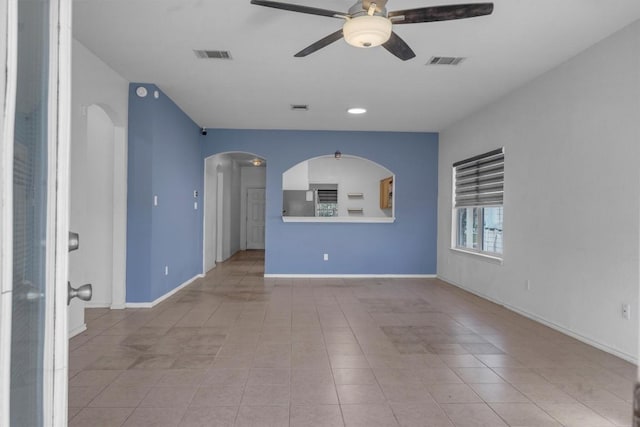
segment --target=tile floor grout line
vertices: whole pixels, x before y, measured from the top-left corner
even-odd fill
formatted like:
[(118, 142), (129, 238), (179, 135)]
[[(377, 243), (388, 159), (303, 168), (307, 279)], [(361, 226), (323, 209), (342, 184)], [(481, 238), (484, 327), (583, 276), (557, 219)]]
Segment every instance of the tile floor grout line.
[[(634, 366), (600, 350), (590, 347), (485, 300), (452, 287), (436, 279), (420, 280), (273, 280), (258, 276), (260, 254), (239, 253), (216, 268), (187, 291), (179, 292), (152, 309), (127, 309), (117, 312), (101, 309), (87, 312), (87, 330), (70, 343), (69, 381), (79, 377), (78, 385), (98, 380), (101, 386), (92, 398), (74, 410), (69, 419), (82, 424), (92, 402), (117, 381), (128, 388), (132, 378), (141, 378), (147, 385), (140, 400), (122, 421), (123, 410), (111, 415), (105, 410), (101, 416), (131, 424), (147, 396), (160, 385), (158, 376), (188, 368), (186, 359), (167, 368), (116, 369), (117, 376), (90, 374), (78, 377), (93, 367), (126, 365), (128, 358), (152, 353), (146, 343), (159, 342), (153, 338), (157, 332), (164, 343), (183, 342), (168, 331), (205, 337), (223, 330), (225, 338), (218, 344), (212, 340), (193, 341), (193, 345), (218, 345), (204, 372), (214, 368), (223, 350), (228, 359), (219, 366), (234, 366), (232, 358), (251, 355), (238, 403), (233, 414), (233, 423), (240, 424), (241, 408), (262, 345), (265, 352), (264, 365), (279, 364), (276, 348), (284, 342), (292, 359), (296, 342), (309, 342), (309, 346), (301, 345), (301, 349), (322, 347), (331, 375), (331, 387), (337, 399), (336, 409), (320, 411), (344, 424), (355, 416), (367, 418), (366, 413), (351, 412), (346, 419), (335, 376), (338, 362), (347, 366), (360, 366), (357, 359), (342, 358), (358, 350), (391, 412), (386, 424), (401, 424), (422, 412), (412, 413), (411, 404), (400, 411), (393, 408), (415, 401), (415, 396), (407, 394), (390, 397), (372, 367), (372, 361), (405, 373), (389, 380), (402, 382), (416, 368), (410, 361), (416, 359), (426, 369), (419, 383), (434, 403), (428, 409), (457, 427), (461, 411), (470, 410), (494, 420), (495, 424), (509, 421), (514, 416), (539, 417), (564, 425), (576, 423), (576, 417), (586, 417), (595, 423), (610, 425), (622, 420), (630, 405), (626, 390)], [(433, 384), (447, 384), (455, 378), (479, 399), (475, 405), (433, 397)], [(457, 347), (447, 344), (433, 351), (399, 344), (382, 327), (408, 324), (406, 339), (423, 339), (427, 342), (457, 343)], [(288, 424), (294, 424), (293, 363), (291, 358), (286, 369), (289, 373)], [(342, 340), (339, 329), (347, 327), (351, 338), (344, 344), (328, 342), (330, 330), (336, 328), (338, 342)], [(282, 318), (274, 314), (278, 307), (286, 307), (288, 338), (282, 339)], [(186, 351), (179, 343), (175, 350), (165, 346), (167, 357), (177, 359)], [(201, 383), (189, 398), (183, 414), (175, 422), (185, 421)], [(422, 305), (420, 301), (447, 308), (446, 314)], [(475, 388), (484, 384), (504, 384), (504, 387), (485, 387), (481, 397)], [(306, 328), (304, 308), (313, 308), (313, 317)], [(469, 358), (444, 357), (446, 352), (468, 354)], [(333, 406), (311, 399), (307, 406)], [(137, 336), (148, 341), (130, 348)], [(490, 357), (493, 350), (503, 353), (504, 359)], [(563, 401), (571, 404), (544, 403), (545, 399)], [(265, 417), (285, 416), (283, 409)], [(486, 344), (474, 345), (476, 338), (468, 334), (474, 334)], [(388, 311), (376, 309), (376, 304), (393, 308)], [(510, 391), (521, 403), (508, 403), (511, 399)], [(308, 364), (310, 371), (317, 370), (317, 363)], [(418, 337), (415, 327), (425, 327)], [(275, 353), (267, 349), (272, 339)], [(545, 390), (552, 390), (552, 397), (544, 396)], [(260, 412), (252, 411), (250, 417), (260, 416)], [(156, 374), (129, 374), (148, 371)], [(517, 380), (533, 380), (528, 385)], [(198, 351), (211, 351), (203, 346)], [(384, 421), (369, 419), (372, 423)]]

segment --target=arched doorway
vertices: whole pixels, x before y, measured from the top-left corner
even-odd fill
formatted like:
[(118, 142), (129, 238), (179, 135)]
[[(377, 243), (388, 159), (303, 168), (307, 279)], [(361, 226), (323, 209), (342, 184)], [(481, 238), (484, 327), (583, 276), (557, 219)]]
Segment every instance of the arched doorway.
[(203, 250), (203, 269), (205, 273), (215, 267), (216, 263), (224, 261), (240, 250), (253, 249), (264, 249), (264, 203), (266, 183), (266, 159), (252, 153), (240, 152), (218, 153), (205, 159)]
[[(73, 284), (91, 283), (93, 287), (93, 296), (91, 301), (85, 303), (76, 299), (72, 301), (69, 310), (70, 322), (75, 324), (76, 329), (84, 327), (84, 307), (97, 307), (124, 308), (125, 299), (126, 243), (126, 138), (124, 127), (118, 125), (113, 113), (108, 107), (95, 104), (86, 107), (86, 139), (72, 140), (71, 149), (70, 190), (70, 229), (80, 234), (80, 249), (69, 256), (69, 279)], [(71, 335), (78, 331), (71, 329)]]

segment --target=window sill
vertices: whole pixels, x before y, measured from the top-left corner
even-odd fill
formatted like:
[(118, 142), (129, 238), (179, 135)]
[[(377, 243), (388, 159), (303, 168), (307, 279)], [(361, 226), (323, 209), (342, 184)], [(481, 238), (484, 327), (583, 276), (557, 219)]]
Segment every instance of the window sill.
[(320, 217), (306, 217), (286, 216), (282, 216), (282, 222), (309, 223), (395, 223), (395, 217)]
[(453, 246), (450, 250), (457, 253), (478, 257), (483, 260), (492, 263), (500, 265), (504, 264), (503, 263), (503, 258), (502, 258), (484, 253), (466, 250), (454, 247)]

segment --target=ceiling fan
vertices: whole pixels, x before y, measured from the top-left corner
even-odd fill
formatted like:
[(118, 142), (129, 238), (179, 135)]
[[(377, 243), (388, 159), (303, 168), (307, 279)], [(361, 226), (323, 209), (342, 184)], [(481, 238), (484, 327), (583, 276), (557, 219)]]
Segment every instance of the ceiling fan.
[(294, 55), (296, 57), (304, 57), (344, 37), (347, 43), (355, 47), (368, 48), (381, 45), (388, 51), (403, 61), (410, 59), (416, 56), (412, 49), (392, 29), (392, 25), (452, 20), (469, 18), (491, 14), (493, 10), (493, 3), (476, 3), (435, 6), (387, 12), (385, 7), (388, 0), (360, 0), (350, 8), (347, 13), (268, 0), (251, 0), (251, 4), (296, 12), (337, 18), (346, 20), (341, 29), (312, 44)]

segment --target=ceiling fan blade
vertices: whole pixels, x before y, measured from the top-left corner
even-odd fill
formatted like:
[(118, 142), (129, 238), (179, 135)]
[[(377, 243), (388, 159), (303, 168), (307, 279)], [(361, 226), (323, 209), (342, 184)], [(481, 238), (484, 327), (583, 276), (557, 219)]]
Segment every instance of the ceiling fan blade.
[(340, 18), (344, 18), (347, 14), (341, 12), (317, 8), (298, 5), (266, 0), (251, 0), (251, 4), (296, 12), (331, 17)]
[(325, 47), (334, 42), (342, 38), (343, 36), (343, 30), (341, 29), (337, 31), (312, 44), (294, 55), (294, 57), (304, 57), (320, 49)]
[(385, 49), (400, 59), (404, 61), (414, 58), (416, 56), (412, 49), (407, 45), (405, 41), (398, 36), (395, 32), (392, 32), (389, 40), (382, 45)]
[(388, 17), (395, 24), (404, 24), (452, 20), (470, 18), (479, 16), (490, 15), (493, 11), (494, 3), (472, 3), (470, 4), (464, 4), (437, 6), (413, 9), (394, 11), (388, 13)]

